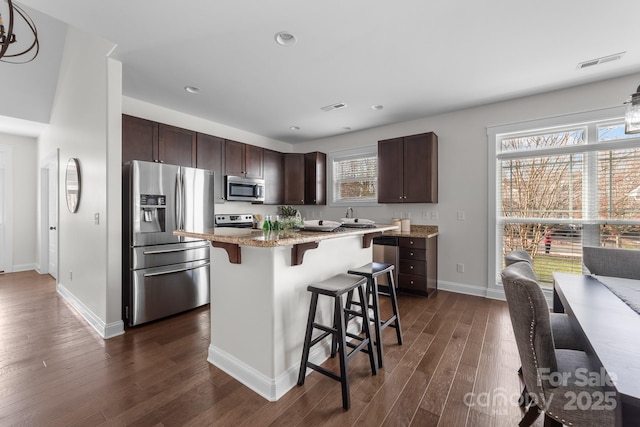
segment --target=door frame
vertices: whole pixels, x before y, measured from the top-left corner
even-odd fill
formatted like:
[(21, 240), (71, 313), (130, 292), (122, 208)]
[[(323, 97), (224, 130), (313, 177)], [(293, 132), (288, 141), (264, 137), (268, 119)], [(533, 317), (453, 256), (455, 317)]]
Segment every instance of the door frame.
[[(52, 224), (49, 224), (49, 205), (50, 197), (54, 197), (57, 214), (57, 221), (55, 225), (58, 236), (56, 252), (57, 260), (56, 264), (58, 271), (53, 273), (56, 278), (56, 284), (59, 284), (59, 249), (60, 245), (59, 236), (59, 180), (59, 149), (42, 158), (40, 165), (40, 253), (39, 261), (40, 266), (39, 270), (40, 274), (49, 274), (49, 228)], [(54, 168), (57, 177), (56, 194), (52, 195), (49, 194), (49, 169)]]
[(0, 150), (3, 156), (3, 163), (2, 167), (5, 173), (3, 184), (4, 199), (0, 208), (3, 212), (4, 220), (4, 239), (0, 242), (3, 246), (2, 250), (4, 255), (0, 262), (0, 270), (6, 273), (13, 272), (13, 147), (9, 145), (0, 144)]

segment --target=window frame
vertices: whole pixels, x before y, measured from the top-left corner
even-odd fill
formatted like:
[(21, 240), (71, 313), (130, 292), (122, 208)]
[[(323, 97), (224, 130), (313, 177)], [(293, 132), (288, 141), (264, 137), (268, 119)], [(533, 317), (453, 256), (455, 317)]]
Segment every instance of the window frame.
[[(327, 155), (328, 182), (327, 195), (327, 201), (329, 206), (343, 207), (366, 206), (379, 206), (377, 199), (377, 191), (375, 200), (370, 199), (362, 200), (335, 200), (335, 183), (334, 162), (339, 161), (373, 157), (378, 158), (378, 149), (377, 145), (370, 145), (355, 148), (330, 152)], [(377, 172), (376, 179), (377, 181)]]
[[(528, 157), (546, 154), (558, 154), (589, 151), (596, 152), (603, 149), (614, 149), (632, 146), (637, 148), (638, 144), (637, 138), (614, 142), (598, 142), (590, 143), (588, 135), (586, 143), (575, 146), (559, 147), (535, 150), (529, 150), (525, 153), (512, 153), (500, 151), (501, 140), (506, 136), (515, 137), (540, 134), (584, 127), (590, 127), (589, 132), (609, 123), (615, 123), (624, 120), (625, 110), (623, 105), (599, 110), (558, 116), (503, 125), (487, 126), (488, 157), (488, 232), (487, 255), (488, 274), (487, 279), (487, 296), (491, 298), (505, 299), (501, 281), (502, 255), (497, 252), (501, 246), (501, 234), (497, 234), (498, 226), (501, 222), (498, 216), (501, 201), (499, 191), (499, 162), (505, 159), (519, 157)], [(547, 297), (551, 297), (551, 288), (545, 290)], [(588, 223), (589, 219), (584, 217), (581, 221)]]

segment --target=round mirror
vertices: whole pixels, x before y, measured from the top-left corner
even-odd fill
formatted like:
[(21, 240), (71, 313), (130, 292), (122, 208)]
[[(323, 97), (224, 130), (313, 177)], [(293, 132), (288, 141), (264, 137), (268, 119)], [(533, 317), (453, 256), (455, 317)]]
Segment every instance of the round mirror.
[(74, 213), (77, 211), (79, 203), (81, 191), (81, 181), (79, 163), (77, 158), (70, 158), (67, 164), (66, 171), (65, 186), (67, 205), (70, 212)]

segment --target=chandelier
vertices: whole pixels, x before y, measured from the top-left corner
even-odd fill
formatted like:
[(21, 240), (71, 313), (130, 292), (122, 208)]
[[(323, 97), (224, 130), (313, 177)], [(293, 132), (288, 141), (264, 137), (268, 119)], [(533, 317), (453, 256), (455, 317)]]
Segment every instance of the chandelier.
[[(2, 14), (0, 10), (0, 61), (10, 63), (26, 63), (32, 61), (37, 55), (39, 51), (39, 42), (35, 25), (33, 21), (21, 7), (14, 5), (12, 0), (6, 0), (9, 10), (8, 15), (9, 17), (6, 29), (2, 18)], [(15, 17), (16, 13), (22, 19), (32, 34), (33, 40), (30, 44), (28, 43), (17, 42), (16, 34), (14, 32)], [(17, 47), (16, 52), (10, 52), (10, 46)]]
[(627, 107), (625, 115), (625, 134), (631, 134), (640, 133), (640, 85), (637, 90), (625, 103)]

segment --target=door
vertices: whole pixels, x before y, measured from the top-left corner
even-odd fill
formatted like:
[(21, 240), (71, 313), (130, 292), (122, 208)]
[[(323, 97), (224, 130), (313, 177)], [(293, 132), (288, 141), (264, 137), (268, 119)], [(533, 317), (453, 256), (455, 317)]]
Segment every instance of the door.
[(58, 189), (58, 171), (57, 165), (52, 165), (47, 169), (48, 173), (48, 225), (49, 223), (48, 238), (49, 242), (48, 249), (48, 271), (51, 276), (57, 279), (58, 271), (58, 218), (57, 211)]
[(131, 180), (131, 185), (124, 185), (125, 189), (131, 193), (126, 196), (131, 198), (129, 203), (131, 207), (131, 234), (132, 246), (139, 246), (180, 242), (179, 237), (172, 234), (178, 227), (179, 213), (180, 207), (175, 193), (179, 185), (179, 166), (147, 162), (134, 161), (128, 166), (132, 170), (127, 174)]
[(184, 211), (182, 229), (195, 232), (204, 233), (210, 232), (214, 227), (214, 211), (215, 193), (214, 172), (207, 170), (186, 168), (181, 168), (181, 177), (182, 188), (181, 192), (183, 199), (181, 203)]
[(163, 124), (159, 124), (158, 151), (158, 160), (162, 163), (191, 167), (195, 166), (196, 162), (196, 132), (176, 127)]
[(402, 173), (403, 175), (403, 138), (395, 138), (378, 142), (378, 203), (402, 203), (404, 195)]

